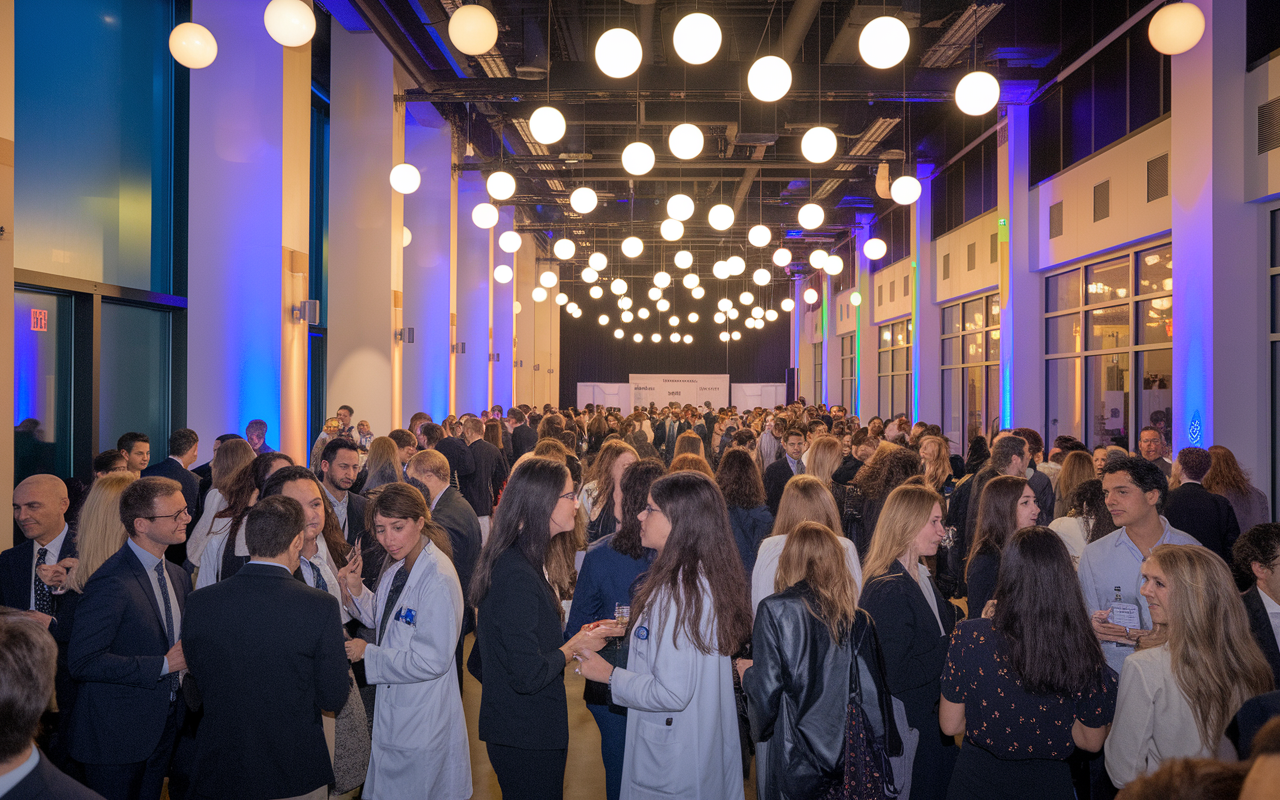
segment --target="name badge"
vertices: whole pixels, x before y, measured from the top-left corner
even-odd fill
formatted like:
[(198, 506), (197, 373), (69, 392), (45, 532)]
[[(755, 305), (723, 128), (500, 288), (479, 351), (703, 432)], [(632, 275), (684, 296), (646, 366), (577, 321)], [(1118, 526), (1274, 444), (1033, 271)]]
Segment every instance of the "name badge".
[(1128, 628), (1141, 628), (1140, 610), (1136, 604), (1117, 602), (1112, 602), (1110, 606), (1111, 611), (1108, 620), (1112, 624)]
[(638, 626), (635, 630), (635, 635), (637, 639), (642, 640), (647, 640), (649, 634), (649, 630), (644, 626)]
[(394, 617), (395, 621), (401, 621), (411, 626), (416, 627), (416, 610), (412, 609), (398, 609)]

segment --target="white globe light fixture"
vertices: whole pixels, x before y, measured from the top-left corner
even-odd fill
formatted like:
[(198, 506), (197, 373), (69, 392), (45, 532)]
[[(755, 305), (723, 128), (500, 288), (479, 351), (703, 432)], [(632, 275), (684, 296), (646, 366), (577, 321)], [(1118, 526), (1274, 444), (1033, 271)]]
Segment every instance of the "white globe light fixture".
[(547, 290), (541, 286), (537, 286), (531, 291), (531, 296), (535, 303), (540, 303), (546, 300), (548, 296)]
[(695, 286), (691, 291), (691, 296), (695, 299), (702, 299), (705, 295), (705, 289), (701, 286)]
[(712, 272), (714, 277), (721, 280), (726, 280), (732, 275), (727, 262), (723, 261), (717, 261), (713, 266)]
[(715, 229), (719, 231), (724, 231), (731, 227), (734, 221), (734, 213), (731, 207), (726, 204), (721, 203), (714, 206), (708, 211), (708, 223)]
[(682, 279), (682, 283), (685, 288), (692, 291), (700, 286), (700, 277), (695, 273), (686, 273)]
[(412, 240), (412, 234), (410, 230), (407, 226), (402, 226), (402, 247), (408, 247)]
[(722, 32), (717, 22), (707, 14), (695, 12), (687, 15), (678, 22), (674, 30), (673, 42), (675, 50), (682, 60), (689, 64), (700, 65), (709, 61), (717, 54), (722, 42)]
[(419, 188), (421, 181), (421, 176), (419, 170), (411, 164), (401, 163), (392, 168), (389, 177), (393, 190), (402, 194), (411, 194)]
[(498, 243), (499, 247), (502, 251), (510, 254), (518, 251), (522, 244), (522, 238), (520, 234), (514, 231), (506, 231), (499, 236)]
[(640, 319), (645, 320), (650, 317), (650, 312), (648, 308), (640, 308), (637, 313)]
[(580, 308), (574, 308), (570, 313), (575, 319), (581, 317), (583, 312)]
[(450, 18), (448, 28), (449, 39), (457, 49), (466, 55), (477, 56), (487, 53), (495, 46), (498, 35), (497, 23), (492, 13), (483, 6), (475, 4), (460, 6)]
[(662, 222), (660, 228), (660, 234), (664, 240), (671, 241), (676, 241), (683, 237), (684, 233), (684, 226), (682, 222), (678, 220), (669, 218)]
[(723, 324), (727, 319), (726, 314), (722, 311), (718, 311), (714, 314), (713, 319), (716, 324)]
[(739, 318), (740, 313), (737, 308), (731, 307), (726, 313), (730, 320), (735, 320)]
[(622, 253), (629, 258), (635, 258), (642, 254), (644, 247), (642, 240), (634, 236), (630, 236), (622, 241), (621, 246)]
[(478, 227), (484, 229), (491, 229), (497, 224), (499, 213), (497, 208), (489, 202), (477, 204), (473, 209), (472, 214), (472, 221)]
[(664, 271), (659, 271), (653, 275), (653, 282), (655, 286), (660, 289), (664, 289), (670, 286), (672, 282), (671, 274)]
[(637, 332), (633, 336), (633, 341), (637, 343), (643, 342), (643, 334)]
[(677, 327), (681, 321), (678, 315), (672, 315), (668, 320), (669, 326), (673, 327)]
[(772, 276), (771, 272), (765, 268), (759, 268), (753, 272), (752, 279), (755, 284), (759, 286), (765, 286), (770, 283)]
[(742, 335), (740, 331), (732, 331), (730, 335), (732, 340), (736, 341), (740, 340)]
[(717, 303), (717, 308), (721, 311), (727, 312), (733, 305), (732, 300), (726, 297), (727, 298), (721, 298)]
[(539, 143), (548, 145), (556, 143), (562, 139), (566, 131), (566, 122), (561, 112), (551, 106), (544, 106), (535, 110), (531, 116), (529, 121), (531, 133)]
[(863, 246), (863, 254), (870, 260), (878, 260), (884, 257), (887, 252), (887, 244), (881, 239), (877, 238), (873, 238), (866, 241)]
[(595, 57), (597, 65), (608, 76), (614, 78), (624, 78), (634, 74), (640, 65), (642, 56), (641, 44), (634, 32), (621, 28), (616, 28), (605, 31), (598, 40), (595, 49)]
[(610, 319), (607, 314), (600, 314), (597, 321), (601, 326), (605, 326), (609, 324)]
[(672, 332), (669, 338), (672, 343), (679, 343), (681, 339), (680, 333), (676, 332)]
[(691, 344), (693, 340), (693, 336), (689, 334), (685, 334), (682, 338), (683, 343), (687, 344)]
[(823, 224), (825, 217), (825, 213), (820, 205), (813, 203), (807, 203), (798, 211), (798, 220), (801, 226), (807, 230), (812, 230), (818, 228)]
[(633, 302), (631, 298), (626, 296), (619, 298), (619, 299), (617, 304), (619, 308), (625, 310), (629, 310), (633, 306)]
[(691, 252), (683, 250), (676, 253), (674, 257), (674, 263), (677, 268), (682, 269), (689, 269), (693, 263), (693, 257)]
[(910, 36), (906, 25), (896, 17), (883, 16), (875, 19), (865, 25), (859, 37), (859, 52), (864, 62), (873, 67), (880, 69), (887, 69), (900, 63), (905, 56), (910, 44)]
[(685, 160), (693, 159), (701, 153), (704, 145), (704, 138), (702, 132), (695, 124), (683, 123), (674, 127), (670, 133), (668, 142), (670, 151), (678, 158)]
[(763, 308), (759, 306), (752, 307), (751, 313), (752, 317), (758, 320), (764, 318), (765, 312)]
[(621, 278), (615, 278), (610, 285), (610, 291), (615, 295), (624, 295), (628, 288), (627, 282)]
[(724, 342), (728, 342), (730, 339), (730, 335), (728, 331), (721, 331), (719, 334), (720, 341)]
[(683, 222), (688, 220), (692, 215), (695, 209), (694, 201), (687, 195), (681, 193), (674, 195), (668, 199), (666, 206), (667, 212), (669, 217)]
[(1186, 52), (1196, 45), (1202, 37), (1205, 29), (1205, 19), (1202, 11), (1191, 2), (1175, 2), (1162, 7), (1153, 16), (1149, 25), (1148, 35), (1153, 47), (1162, 54), (1172, 56)]
[(576, 245), (571, 239), (565, 238), (561, 238), (556, 241), (553, 246), (553, 252), (556, 257), (562, 260), (568, 260), (573, 258), (576, 252)]
[(513, 312), (517, 314), (521, 313), (522, 309), (522, 304), (517, 300), (513, 300)]
[(818, 293), (814, 288), (810, 287), (805, 290), (803, 294), (803, 298), (806, 303), (811, 305), (816, 303), (819, 297)]
[(316, 28), (316, 19), (311, 7), (300, 0), (271, 0), (264, 12), (264, 24), (271, 38), (281, 45), (288, 47), (298, 47), (304, 45), (313, 38)]
[(726, 263), (729, 268), (730, 276), (739, 276), (744, 274), (746, 266), (745, 261), (742, 257), (735, 255), (726, 259)]
[(620, 317), (623, 323), (631, 323), (634, 319), (634, 314), (629, 310), (625, 310), (621, 312)]
[(803, 156), (812, 163), (825, 163), (835, 156), (838, 146), (837, 139), (832, 129), (822, 126), (818, 126), (808, 130), (802, 138), (801, 149)]
[(639, 176), (644, 175), (651, 171), (655, 163), (655, 155), (653, 150), (648, 144), (641, 142), (634, 142), (629, 144), (624, 148), (621, 158), (623, 167), (629, 174)]
[(842, 258), (835, 255), (831, 255), (825, 261), (822, 266), (823, 271), (832, 276), (838, 276), (843, 272), (844, 266), (844, 262)]
[(920, 183), (915, 177), (904, 175), (893, 181), (890, 188), (891, 198), (900, 205), (909, 205), (917, 201), (921, 194), (922, 188)]
[(752, 95), (757, 99), (764, 102), (773, 102), (782, 98), (789, 90), (792, 80), (791, 70), (787, 62), (776, 56), (765, 56), (754, 62), (748, 73), (748, 87)]
[(600, 299), (603, 295), (603, 288), (597, 285), (591, 287), (589, 291), (589, 295), (594, 299)]
[(762, 248), (769, 244), (771, 237), (771, 232), (769, 228), (762, 224), (751, 227), (748, 233), (748, 241), (753, 247)]
[(567, 294), (560, 292), (556, 294), (554, 299), (556, 304), (561, 306), (565, 306), (569, 302)]
[(508, 265), (500, 264), (495, 267), (493, 273), (493, 277), (496, 282), (500, 284), (507, 284), (512, 280), (513, 276), (512, 268)]
[(662, 298), (662, 290), (655, 286), (648, 289), (648, 300), (656, 302)]
[(784, 267), (788, 266), (792, 260), (792, 253), (786, 248), (779, 248), (772, 254), (772, 261), (775, 266)]
[(613, 334), (616, 339), (620, 339), (624, 338), (625, 334), (621, 328), (615, 329)]
[(973, 71), (964, 76), (956, 87), (955, 96), (957, 106), (967, 115), (980, 116), (992, 110), (1000, 99), (1000, 87), (996, 78), (986, 71)]
[(777, 320), (778, 316), (778, 312), (774, 309), (767, 309), (765, 312), (765, 319), (771, 322)]
[(554, 287), (558, 281), (558, 276), (555, 271), (547, 270), (540, 274), (539, 279), (539, 284), (543, 287), (548, 289)]
[(816, 269), (822, 269), (824, 263), (829, 256), (826, 250), (816, 249), (810, 253), (808, 259), (809, 264)]
[(856, 291), (851, 294), (851, 301), (854, 306), (860, 306), (862, 302), (862, 297), (860, 293)]
[(201, 69), (210, 65), (216, 58), (218, 49), (216, 39), (208, 29), (201, 25), (191, 22), (185, 22), (176, 26), (171, 32), (168, 42), (170, 53), (178, 63), (190, 69)]
[(486, 188), (492, 199), (499, 200), (506, 200), (513, 196), (516, 189), (515, 179), (511, 174), (504, 171), (497, 171), (490, 174), (486, 181)]
[(783, 299), (780, 303), (780, 308), (785, 312), (791, 312), (794, 308), (795, 303), (793, 299), (789, 297)]
[(572, 313), (576, 311), (580, 308), (576, 302), (568, 302), (566, 306), (565, 305), (566, 310)]
[(670, 309), (670, 302), (664, 298), (657, 301), (656, 306), (657, 312), (664, 313)]
[(588, 261), (588, 265), (593, 269), (599, 272), (603, 271), (607, 266), (607, 257), (602, 253), (597, 251), (590, 254)]
[(695, 312), (692, 312), (687, 315), (687, 319), (690, 324), (696, 323), (699, 319), (699, 315)]
[(576, 212), (584, 215), (589, 213), (597, 207), (598, 201), (597, 195), (595, 191), (589, 187), (582, 186), (576, 189), (570, 194), (570, 206)]
[(589, 283), (595, 283), (598, 279), (599, 275), (597, 271), (588, 266), (583, 269), (581, 275), (584, 282)]
[(754, 295), (748, 291), (743, 291), (739, 297), (739, 303), (744, 306), (751, 305), (754, 301)]

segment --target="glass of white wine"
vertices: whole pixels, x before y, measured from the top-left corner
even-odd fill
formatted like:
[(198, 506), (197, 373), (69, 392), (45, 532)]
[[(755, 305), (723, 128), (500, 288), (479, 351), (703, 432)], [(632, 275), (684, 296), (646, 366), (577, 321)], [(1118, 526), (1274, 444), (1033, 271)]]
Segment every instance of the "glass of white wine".
[(625, 628), (629, 623), (631, 610), (629, 605), (620, 604), (616, 604), (615, 611), (615, 618), (618, 624)]

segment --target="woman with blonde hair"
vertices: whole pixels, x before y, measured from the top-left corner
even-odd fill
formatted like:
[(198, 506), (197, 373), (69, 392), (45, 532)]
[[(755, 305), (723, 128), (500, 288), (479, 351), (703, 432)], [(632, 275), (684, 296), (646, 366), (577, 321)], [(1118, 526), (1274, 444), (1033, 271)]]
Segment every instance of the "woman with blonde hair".
[(225, 532), (230, 523), (230, 517), (219, 517), (220, 512), (229, 507), (229, 495), (236, 474), (255, 459), (255, 454), (248, 442), (242, 439), (234, 439), (220, 444), (211, 461), (212, 485), (205, 499), (203, 511), (193, 527), (187, 541), (187, 557), (193, 564), (199, 564), (201, 555), (210, 535), (216, 532)]
[(373, 439), (369, 447), (369, 456), (365, 466), (367, 475), (360, 494), (372, 499), (383, 486), (403, 481), (399, 457), (399, 451), (395, 441), (388, 437), (382, 436)]
[(909, 725), (921, 732), (912, 770), (911, 789), (912, 800), (939, 800), (946, 795), (957, 753), (954, 738), (941, 735), (938, 709), (942, 677), (949, 641), (959, 613), (937, 590), (921, 558), (935, 555), (945, 535), (940, 496), (929, 487), (906, 483), (891, 491), (880, 512), (865, 562), (865, 582), (860, 603), (875, 622), (882, 649), (889, 691), (904, 704)]
[(706, 459), (704, 444), (702, 438), (696, 433), (692, 431), (686, 431), (678, 436), (675, 445), (674, 455), (692, 454)]
[(1158, 545), (1142, 564), (1141, 594), (1147, 601), (1154, 628), (1140, 639), (1138, 651), (1125, 659), (1120, 677), (1115, 721), (1105, 745), (1107, 773), (1120, 788), (1172, 758), (1234, 758), (1234, 750), (1224, 737), (1225, 728), (1245, 701), (1275, 688), (1271, 671), (1250, 630), (1247, 613), (1227, 565), (1213, 552), (1197, 545)]
[(1055, 507), (1051, 510), (1055, 519), (1066, 516), (1069, 510), (1069, 506), (1072, 494), (1081, 483), (1096, 478), (1096, 472), (1093, 460), (1087, 452), (1081, 451), (1074, 451), (1067, 454), (1063, 462), (1058, 478)]
[(1212, 445), (1208, 449), (1211, 459), (1211, 466), (1203, 478), (1202, 485), (1209, 492), (1226, 497), (1233, 507), (1242, 533), (1259, 524), (1267, 523), (1271, 520), (1267, 495), (1252, 485), (1247, 474), (1243, 471), (1231, 450), (1221, 445)]
[(706, 460), (700, 455), (689, 452), (677, 455), (673, 460), (668, 470), (668, 474), (684, 471), (690, 471), (699, 472), (714, 480), (715, 474)]
[(945, 439), (939, 436), (923, 436), (920, 441), (918, 450), (926, 483), (943, 497), (948, 497), (955, 486), (955, 478), (950, 458), (950, 449)]
[(94, 572), (124, 545), (129, 536), (120, 518), (120, 497), (124, 491), (138, 477), (131, 472), (126, 471), (118, 473), (111, 473), (95, 480), (80, 511), (77, 533), (78, 564), (71, 572), (64, 585), (65, 589), (78, 595)]

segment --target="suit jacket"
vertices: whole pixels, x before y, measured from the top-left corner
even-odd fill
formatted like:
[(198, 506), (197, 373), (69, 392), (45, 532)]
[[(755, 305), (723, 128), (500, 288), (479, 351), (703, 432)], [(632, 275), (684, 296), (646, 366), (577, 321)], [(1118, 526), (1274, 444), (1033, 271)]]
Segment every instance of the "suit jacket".
[(511, 432), (511, 445), (510, 464), (512, 465), (525, 453), (533, 450), (537, 442), (537, 434), (532, 427), (525, 423), (514, 428)]
[[(81, 683), (72, 716), (71, 756), (89, 764), (124, 764), (146, 760), (157, 747), (169, 713), (171, 686), (161, 667), (170, 648), (161, 603), (154, 593), (148, 573), (127, 543), (95, 572), (86, 585), (77, 609), (69, 650), (70, 674)], [(191, 579), (181, 567), (166, 561), (166, 577), (182, 610), (191, 589)]]
[[(439, 496), (431, 513), (432, 520), (441, 526), (449, 536), (453, 551), (453, 562), (465, 598), (469, 592), (470, 584), (482, 545), (481, 530), (477, 515), (465, 498), (454, 487), (447, 487)], [(462, 632), (466, 634), (474, 630), (474, 609), (469, 605), (465, 605)]]
[(349, 491), (348, 495), (346, 541), (354, 547), (359, 547), (363, 558), (362, 579), (366, 586), (375, 586), (384, 565), (386, 551), (376, 539), (369, 527), (366, 517), (369, 499)]
[(1280, 687), (1280, 645), (1277, 641), (1266, 609), (1260, 596), (1260, 591), (1256, 585), (1243, 593), (1242, 597), (1246, 610), (1251, 631), (1270, 667), (1276, 684)]
[[(162, 477), (177, 481), (182, 487), (182, 492), (192, 518), (187, 529), (189, 534), (200, 511), (201, 496), (200, 491), (200, 478), (172, 457), (168, 457), (146, 468), (141, 472), (142, 477)], [(182, 543), (170, 546), (166, 552), (166, 558), (178, 564), (183, 564), (186, 560), (186, 540)]]
[(483, 439), (477, 439), (468, 446), (476, 467), (470, 475), (460, 476), (459, 483), (463, 495), (473, 508), (477, 516), (483, 517), (492, 515), (495, 500), (498, 492), (505, 483), (509, 468), (500, 449)]
[(3, 795), (4, 800), (103, 800), (102, 796), (79, 783), (57, 769), (41, 751), (35, 769), (21, 780), (8, 792)]
[[(24, 539), (21, 543), (0, 553), (0, 605), (21, 610), (29, 610), (31, 606), (31, 595), (35, 577), (33, 566), (35, 543), (33, 539)], [(68, 530), (56, 558), (46, 557), (46, 563), (53, 564), (63, 559), (77, 556), (75, 529), (68, 525)], [(54, 594), (53, 599), (56, 614), (60, 597)]]
[(199, 727), (192, 785), (197, 797), (263, 799), (303, 795), (334, 780), (320, 712), (342, 710), (350, 690), (339, 605), (332, 596), (294, 579), (288, 571), (274, 565), (250, 563), (232, 577), (190, 595), (184, 618), (183, 643), (191, 677), (195, 678), (205, 714)]
[(461, 439), (445, 436), (433, 448), (444, 455), (450, 466), (451, 478), (451, 483), (460, 486), (465, 477), (474, 472), (475, 466), (473, 453)]
[(1164, 507), (1164, 514), (1171, 526), (1188, 534), (1231, 563), (1233, 546), (1241, 531), (1231, 503), (1224, 497), (1209, 492), (1197, 483), (1185, 483), (1168, 493)]
[(776, 517), (781, 498), (786, 484), (794, 474), (786, 455), (766, 466), (763, 477), (763, 481), (766, 493), (766, 501), (771, 514)]

